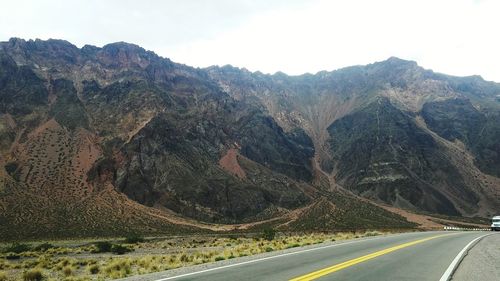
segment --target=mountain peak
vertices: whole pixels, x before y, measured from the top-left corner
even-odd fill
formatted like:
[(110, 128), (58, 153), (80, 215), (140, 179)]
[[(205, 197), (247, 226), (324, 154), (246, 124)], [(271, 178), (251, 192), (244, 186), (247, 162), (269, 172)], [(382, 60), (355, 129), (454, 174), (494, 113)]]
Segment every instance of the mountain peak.
[(111, 65), (125, 67), (129, 67), (133, 65), (137, 65), (143, 68), (147, 66), (153, 60), (159, 59), (161, 58), (152, 51), (148, 51), (141, 47), (137, 45), (125, 42), (116, 42), (114, 43), (108, 44), (102, 47), (101, 52), (101, 58), (106, 65)]
[(392, 65), (412, 65), (416, 66), (418, 65), (415, 61), (402, 59), (394, 56), (392, 56), (390, 57), (384, 61), (380, 62), (381, 63)]
[(106, 50), (107, 49), (120, 49), (138, 51), (145, 52), (147, 51), (143, 48), (135, 44), (129, 43), (122, 41), (117, 42), (111, 43), (104, 45), (102, 49)]

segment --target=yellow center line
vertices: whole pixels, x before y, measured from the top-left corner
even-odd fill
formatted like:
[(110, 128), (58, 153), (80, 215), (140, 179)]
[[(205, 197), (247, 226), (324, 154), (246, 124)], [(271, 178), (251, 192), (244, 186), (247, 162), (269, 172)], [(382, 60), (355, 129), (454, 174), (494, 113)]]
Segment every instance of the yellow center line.
[(382, 250), (363, 256), (350, 260), (316, 271), (310, 273), (305, 275), (290, 279), (290, 281), (305, 281), (314, 280), (324, 276), (357, 264), (392, 252), (414, 245), (434, 239), (440, 237), (450, 234), (444, 234), (442, 235), (438, 235), (402, 244)]

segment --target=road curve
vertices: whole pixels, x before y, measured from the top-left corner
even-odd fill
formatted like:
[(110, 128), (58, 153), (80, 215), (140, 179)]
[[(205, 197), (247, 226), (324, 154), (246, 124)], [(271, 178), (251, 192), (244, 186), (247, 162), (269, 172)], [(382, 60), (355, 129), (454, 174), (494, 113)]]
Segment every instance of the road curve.
[(317, 280), (367, 280), (371, 281), (384, 280), (417, 280), (421, 281), (430, 280), (435, 281), (440, 280), (449, 267), (466, 245), (477, 238), (489, 234), (484, 232), (422, 232), (418, 233), (408, 233), (322, 245), (316, 248), (302, 249), (274, 256), (256, 257), (252, 259), (232, 260), (230, 264), (223, 263), (203, 269), (199, 267), (188, 268), (128, 278), (126, 280), (162, 281), (173, 280), (179, 281), (194, 280), (208, 281), (213, 280), (292, 280), (296, 281)]

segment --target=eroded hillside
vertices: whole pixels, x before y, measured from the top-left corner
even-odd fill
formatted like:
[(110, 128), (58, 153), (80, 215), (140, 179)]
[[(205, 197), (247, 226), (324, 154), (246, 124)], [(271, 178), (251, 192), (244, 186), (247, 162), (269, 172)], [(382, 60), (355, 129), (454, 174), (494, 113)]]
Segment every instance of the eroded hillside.
[(413, 223), (357, 196), (407, 209), (455, 215), (486, 215), (499, 205), (498, 164), (498, 85), (477, 79), (449, 77), (421, 69), (414, 63), (392, 58), (385, 62), (310, 75), (294, 76), (254, 73), (231, 67), (196, 69), (170, 61), (132, 44), (116, 43), (99, 48), (92, 46), (77, 47), (65, 41), (12, 39), (0, 44), (0, 143), (1, 155), (0, 218), (3, 238), (110, 235), (126, 232), (171, 233), (239, 230), (248, 231), (270, 226), (285, 230), (316, 230), (414, 227)]

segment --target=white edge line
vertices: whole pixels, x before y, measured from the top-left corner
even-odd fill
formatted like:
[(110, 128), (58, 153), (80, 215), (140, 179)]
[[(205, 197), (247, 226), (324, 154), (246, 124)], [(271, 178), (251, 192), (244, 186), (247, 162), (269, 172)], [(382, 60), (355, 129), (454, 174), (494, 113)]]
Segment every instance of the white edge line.
[(489, 235), (491, 235), (491, 233), (476, 238), (467, 244), (458, 254), (454, 259), (442, 276), (439, 280), (440, 281), (448, 281), (461, 260), (465, 254), (466, 251), (477, 241)]
[[(293, 252), (276, 255), (248, 261), (227, 265), (193, 272), (174, 276), (158, 279), (153, 280), (156, 281), (163, 281), (175, 279), (189, 276), (208, 272), (237, 266), (253, 263), (276, 258), (293, 255), (322, 249), (340, 246), (367, 241), (383, 238), (381, 237), (374, 237), (372, 238), (366, 239), (346, 242), (320, 247)], [(382, 237), (387, 237), (386, 235)]]

